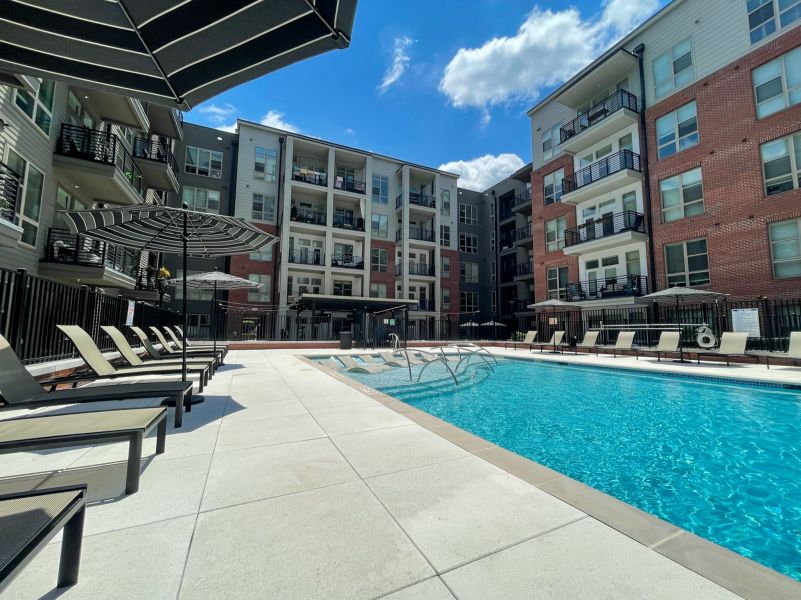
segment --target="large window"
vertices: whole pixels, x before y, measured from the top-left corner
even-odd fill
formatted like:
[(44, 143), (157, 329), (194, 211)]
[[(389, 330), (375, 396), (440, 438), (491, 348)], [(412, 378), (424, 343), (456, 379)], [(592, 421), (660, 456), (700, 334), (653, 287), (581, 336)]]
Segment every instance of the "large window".
[(252, 200), (252, 219), (272, 222), (274, 219), (274, 213), (275, 201), (273, 196), (258, 193), (254, 193)]
[(674, 46), (671, 50), (657, 57), (653, 62), (653, 66), (656, 98), (661, 98), (674, 89), (680, 88), (694, 79), (691, 39), (687, 39)]
[(769, 234), (774, 278), (796, 277), (801, 277), (801, 219), (790, 220), (771, 223), (769, 227)]
[(751, 43), (756, 43), (773, 34), (779, 29), (785, 28), (792, 23), (801, 19), (801, 0), (746, 0)]
[(388, 177), (381, 175), (372, 175), (372, 201), (378, 203), (387, 204), (389, 197), (389, 184)]
[(560, 267), (551, 267), (547, 269), (547, 283), (548, 299), (566, 299), (566, 294), (568, 274), (568, 266), (562, 266)]
[(765, 192), (767, 196), (801, 188), (801, 132), (793, 135), (782, 138), (763, 144), (760, 149), (763, 169)]
[(352, 281), (340, 280), (334, 280), (333, 285), (333, 295), (338, 296), (352, 296), (352, 288), (353, 284)]
[(479, 311), (478, 292), (472, 291), (460, 291), (460, 312), (465, 313), (475, 313)]
[(442, 273), (441, 274), (443, 278), (448, 278), (450, 275), (450, 269), (451, 265), (450, 261), (450, 257), (446, 256), (441, 256), (441, 269)]
[(542, 132), (542, 145), (543, 161), (546, 161), (553, 157), (560, 142), (560, 131), (562, 124), (560, 121), (559, 123)]
[(449, 309), (451, 300), (451, 289), (447, 287), (441, 287), (441, 309)]
[(271, 275), (267, 274), (248, 274), (248, 280), (261, 284), (260, 288), (248, 288), (248, 301), (253, 302), (269, 303), (271, 299)]
[(708, 284), (710, 281), (707, 248), (707, 243), (705, 239), (698, 239), (665, 246), (665, 258), (668, 287), (677, 286), (694, 286)]
[(686, 217), (703, 214), (704, 210), (702, 176), (702, 169), (698, 168), (673, 177), (665, 179), (660, 182), (660, 188), (662, 208), (662, 222), (670, 222)]
[(182, 195), (183, 203), (187, 204), (190, 208), (197, 211), (218, 214), (220, 207), (220, 195), (219, 191), (193, 187), (189, 186), (184, 186)]
[(656, 120), (656, 127), (659, 159), (664, 158), (699, 144), (699, 137), (696, 110), (696, 102), (693, 101), (663, 116)]
[(36, 125), (45, 135), (49, 136), (52, 119), (53, 104), (55, 89), (55, 82), (48, 80), (35, 79), (37, 86), (36, 92), (32, 94), (25, 90), (19, 89), (15, 89), (15, 103)]
[(471, 253), (478, 253), (478, 239), (477, 235), (461, 232), (459, 234), (459, 248), (460, 252)]
[(369, 296), (372, 298), (387, 298), (387, 283), (370, 282)]
[(278, 155), (276, 150), (262, 147), (256, 146), (254, 160), (254, 178), (259, 179), (263, 179), (274, 184), (277, 178), (277, 163)]
[(381, 215), (373, 213), (371, 216), (371, 233), (373, 237), (386, 239), (388, 236), (388, 215)]
[(479, 264), (474, 262), (463, 262), (460, 263), (460, 281), (467, 283), (477, 283), (480, 281), (479, 268)]
[(459, 222), (468, 225), (476, 226), (478, 222), (477, 213), (477, 207), (473, 205), (461, 204), (460, 202), (459, 207)]
[(259, 252), (252, 252), (248, 255), (251, 261), (264, 262), (269, 262), (273, 260), (273, 245), (271, 244)]
[(758, 118), (763, 118), (797, 104), (801, 103), (801, 46), (755, 69), (752, 74), (757, 106), (756, 110)]
[(440, 235), (441, 245), (446, 247), (450, 247), (451, 243), (451, 239), (450, 234), (451, 230), (450, 226), (442, 225), (440, 227)]
[(566, 216), (562, 216), (545, 222), (546, 242), (546, 252), (553, 252), (564, 248), (565, 242)]
[(560, 201), (562, 194), (562, 183), (564, 176), (564, 169), (560, 169), (544, 176), (543, 180), (544, 192), (544, 204), (547, 205)]
[(388, 268), (388, 253), (386, 249), (380, 248), (371, 248), (371, 270), (375, 272), (387, 272)]
[(219, 151), (213, 151), (206, 149), (191, 146), (187, 146), (185, 160), (185, 172), (198, 175), (219, 179), (221, 178), (222, 165), (223, 161), (223, 153)]
[(450, 216), (451, 204), (450, 193), (450, 189), (441, 189), (441, 214), (446, 216)]
[(12, 149), (8, 150), (8, 166), (21, 176), (21, 184), (19, 192), (20, 204), (18, 208), (20, 217), (19, 225), (23, 228), (21, 242), (30, 246), (36, 246), (42, 200), (44, 180), (44, 174)]

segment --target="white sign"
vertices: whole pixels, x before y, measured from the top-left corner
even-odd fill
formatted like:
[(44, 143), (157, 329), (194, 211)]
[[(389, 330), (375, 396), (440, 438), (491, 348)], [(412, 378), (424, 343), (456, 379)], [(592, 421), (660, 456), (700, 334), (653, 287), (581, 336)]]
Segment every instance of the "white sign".
[(132, 326), (134, 322), (135, 306), (135, 301), (128, 300), (128, 305), (125, 324), (128, 326)]
[(732, 330), (735, 332), (747, 332), (750, 336), (761, 337), (759, 318), (759, 310), (756, 308), (748, 309), (732, 309)]

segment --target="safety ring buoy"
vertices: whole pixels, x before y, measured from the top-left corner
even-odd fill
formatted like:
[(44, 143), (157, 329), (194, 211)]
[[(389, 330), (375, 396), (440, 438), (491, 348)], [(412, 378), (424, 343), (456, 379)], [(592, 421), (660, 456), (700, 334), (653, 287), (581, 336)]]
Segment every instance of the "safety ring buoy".
[(717, 338), (709, 327), (703, 326), (696, 329), (696, 333), (697, 335), (696, 340), (699, 347), (707, 349), (717, 345)]

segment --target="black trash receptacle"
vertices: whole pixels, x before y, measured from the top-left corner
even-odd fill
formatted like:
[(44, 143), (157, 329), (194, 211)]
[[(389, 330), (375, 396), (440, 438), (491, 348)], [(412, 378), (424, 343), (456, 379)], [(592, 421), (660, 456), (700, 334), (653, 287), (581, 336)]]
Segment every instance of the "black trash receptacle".
[(340, 349), (347, 350), (352, 349), (353, 341), (353, 333), (350, 331), (341, 331), (340, 334)]

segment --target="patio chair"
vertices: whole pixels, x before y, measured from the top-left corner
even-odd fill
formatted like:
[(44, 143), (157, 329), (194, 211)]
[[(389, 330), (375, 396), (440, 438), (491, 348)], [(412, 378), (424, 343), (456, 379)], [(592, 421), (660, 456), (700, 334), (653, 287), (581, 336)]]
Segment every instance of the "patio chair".
[[(160, 398), (172, 399), (176, 407), (174, 422), (176, 428), (182, 425), (184, 407), (191, 411), (192, 382), (170, 381), (161, 381), (134, 383), (118, 382), (112, 384), (87, 386), (67, 389), (54, 390), (47, 392), (25, 368), (5, 338), (0, 337), (0, 398), (7, 408), (31, 408), (95, 402), (127, 400), (142, 398)], [(50, 385), (66, 384), (74, 382), (68, 378), (50, 380)]]
[(748, 352), (749, 355), (760, 356), (764, 356), (766, 361), (766, 367), (770, 369), (770, 358), (789, 358), (793, 363), (798, 360), (801, 360), (801, 331), (795, 331), (790, 333), (788, 351), (786, 352), (774, 352), (752, 351)]
[(516, 350), (519, 345), (525, 346), (529, 346), (534, 343), (538, 332), (537, 330), (529, 330), (525, 335), (524, 339), (520, 342), (507, 342), (503, 345), (506, 350), (511, 344), (512, 349)]
[(86, 506), (87, 484), (70, 486), (12, 493), (0, 495), (0, 513), (3, 517), (4, 545), (3, 552), (0, 556), (0, 595), (13, 580), (63, 528), (57, 584), (58, 589), (75, 585), (78, 580)]
[(620, 331), (614, 345), (606, 345), (596, 346), (596, 353), (599, 353), (601, 350), (612, 351), (614, 359), (616, 358), (618, 352), (628, 351), (632, 350), (635, 335), (635, 331)]
[[(101, 326), (101, 328), (111, 339), (119, 351), (122, 357), (132, 366), (155, 365), (182, 365), (182, 359), (174, 357), (146, 361), (141, 359), (136, 353), (125, 338), (125, 337), (115, 326)], [(215, 371), (216, 360), (211, 357), (187, 357), (187, 365), (208, 367), (213, 375)]]
[(373, 374), (385, 371), (390, 369), (390, 367), (384, 365), (362, 364), (357, 363), (353, 357), (345, 355), (343, 356), (335, 356), (344, 366), (347, 372), (351, 372)]
[[(150, 330), (156, 337), (161, 346), (161, 351), (173, 357), (180, 357), (182, 353), (182, 349), (173, 347), (164, 336), (164, 334), (157, 328), (151, 325)], [(211, 357), (216, 359), (219, 365), (223, 363), (222, 351), (218, 351), (216, 354), (212, 351), (200, 350), (190, 350), (187, 348), (187, 356), (196, 356)]]
[[(68, 336), (89, 368), (94, 374), (93, 378), (113, 378), (135, 376), (158, 375), (174, 375), (181, 374), (182, 366), (170, 365), (161, 366), (157, 364), (133, 367), (133, 366), (115, 368), (103, 355), (90, 336), (79, 326), (57, 325), (58, 329)], [(187, 365), (187, 373), (199, 376), (199, 391), (202, 392), (209, 379), (209, 371), (208, 367), (193, 366)]]
[(541, 353), (542, 353), (545, 347), (551, 347), (555, 353), (562, 343), (565, 333), (565, 331), (555, 331), (552, 335), (551, 339), (546, 343), (533, 343), (528, 346), (531, 352), (535, 347), (540, 349)]
[(682, 334), (678, 331), (663, 331), (660, 335), (657, 347), (640, 347), (635, 350), (635, 355), (638, 360), (639, 358), (639, 353), (644, 352), (655, 353), (659, 362), (661, 362), (661, 356), (665, 354), (679, 353), (680, 335)]
[(156, 454), (162, 454), (165, 449), (167, 427), (165, 407), (156, 407), (37, 416), (0, 421), (0, 454), (22, 451), (81, 446), (128, 441), (129, 445), (125, 493), (129, 495), (138, 491), (140, 477), (143, 439), (151, 431), (157, 427), (157, 437)]
[[(220, 361), (221, 363), (228, 351), (227, 346), (219, 345), (217, 346), (216, 351), (212, 344), (190, 344), (187, 339), (187, 351), (195, 351), (216, 352), (220, 354)], [(175, 344), (177, 349), (180, 350), (183, 346), (180, 334), (176, 334), (170, 327), (164, 326), (163, 328), (170, 338)]]
[[(574, 354), (577, 354), (579, 349), (586, 349), (588, 353), (592, 353), (593, 349), (597, 349), (597, 341), (600, 331), (587, 331), (581, 343), (577, 344), (572, 349), (574, 350)], [(570, 346), (563, 345), (563, 348), (570, 348)]]
[(748, 356), (746, 349), (748, 334), (747, 332), (724, 332), (721, 336), (718, 349), (705, 351), (699, 350), (696, 354), (697, 364), (700, 364), (701, 357), (711, 357), (718, 356), (724, 358), (727, 366), (730, 366), (730, 359), (733, 357), (743, 357)]
[(385, 364), (391, 367), (406, 367), (407, 365), (405, 358), (398, 356), (393, 355), (391, 352), (383, 352), (379, 354), (380, 358), (384, 360), (384, 364)]
[(368, 364), (382, 365), (385, 363), (374, 356), (367, 354), (364, 354), (356, 356), (364, 362)]

